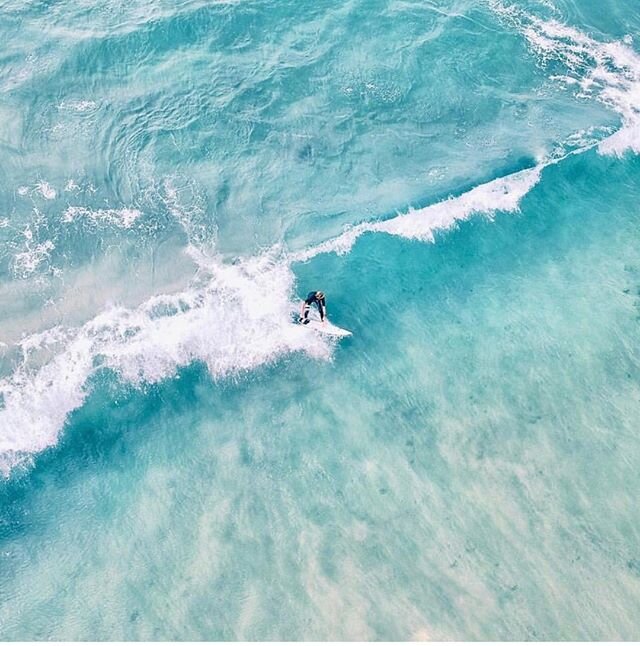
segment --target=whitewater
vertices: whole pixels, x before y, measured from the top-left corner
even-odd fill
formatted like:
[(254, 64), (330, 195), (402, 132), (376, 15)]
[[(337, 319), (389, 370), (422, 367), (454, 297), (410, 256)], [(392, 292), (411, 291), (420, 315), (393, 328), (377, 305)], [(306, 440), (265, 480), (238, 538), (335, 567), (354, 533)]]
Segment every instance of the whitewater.
[[(631, 3), (610, 0), (608, 13), (583, 2), (452, 2), (322, 3), (313, 9), (237, 2), (138, 5), (34, 8), (6, 2), (4, 34), (21, 33), (23, 43), (6, 39), (0, 84), (7, 96), (1, 138), (7, 161), (0, 173), (0, 448), (3, 572), (0, 637), (33, 639), (631, 639), (640, 631), (640, 537), (636, 505), (639, 402), (637, 204), (640, 142), (640, 58), (635, 37), (640, 24)], [(353, 339), (338, 341), (295, 324), (300, 297), (312, 288), (327, 292), (330, 320), (353, 331)]]

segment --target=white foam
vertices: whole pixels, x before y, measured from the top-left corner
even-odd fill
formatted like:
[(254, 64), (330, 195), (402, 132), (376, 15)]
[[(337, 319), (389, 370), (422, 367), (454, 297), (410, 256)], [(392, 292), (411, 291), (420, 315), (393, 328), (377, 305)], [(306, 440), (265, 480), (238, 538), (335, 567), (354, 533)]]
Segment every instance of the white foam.
[(632, 38), (625, 37), (622, 41), (600, 42), (574, 28), (555, 20), (546, 21), (530, 14), (514, 5), (507, 5), (499, 0), (491, 0), (489, 4), (496, 13), (520, 32), (543, 66), (552, 60), (560, 62), (568, 69), (566, 74), (555, 75), (551, 78), (576, 88), (577, 96), (581, 98), (594, 98), (621, 116), (622, 126), (618, 131), (601, 141), (598, 149), (600, 153), (620, 155), (629, 150), (640, 153), (640, 56), (632, 48)]
[(83, 386), (91, 368), (91, 357), (88, 338), (79, 335), (65, 350), (33, 375), (19, 370), (10, 377), (0, 381), (0, 391), (4, 407), (0, 412), (0, 471), (7, 475), (14, 466), (55, 443), (58, 429), (62, 427), (69, 412), (81, 405), (84, 398)]
[[(328, 339), (313, 335), (292, 322), (292, 312), (298, 305), (290, 301), (294, 278), (288, 264), (269, 254), (234, 265), (223, 265), (194, 252), (201, 262), (201, 273), (196, 284), (179, 294), (154, 296), (136, 309), (112, 307), (78, 329), (62, 330), (58, 328), (25, 339), (20, 343), (24, 359), (23, 364), (9, 377), (0, 381), (0, 468), (5, 474), (32, 455), (54, 445), (69, 413), (81, 406), (87, 394), (85, 384), (98, 365), (109, 367), (130, 383), (152, 383), (174, 375), (177, 369), (194, 361), (204, 361), (213, 377), (218, 378), (251, 370), (291, 352), (301, 351), (318, 358), (330, 359), (332, 344)], [(47, 363), (34, 368), (32, 357), (44, 349), (48, 350)]]
[(29, 186), (22, 185), (17, 189), (17, 193), (21, 196), (28, 196), (31, 190), (31, 196), (35, 192), (40, 194), (45, 200), (54, 200), (57, 196), (57, 190), (46, 181), (38, 181), (30, 190)]
[(84, 218), (96, 224), (106, 224), (115, 226), (121, 228), (131, 228), (136, 221), (142, 214), (140, 210), (133, 208), (111, 209), (99, 209), (93, 210), (89, 208), (80, 206), (69, 206), (62, 215), (62, 221), (68, 223), (72, 222), (78, 218)]
[(90, 100), (75, 100), (71, 101), (64, 101), (59, 104), (58, 107), (59, 110), (69, 110), (75, 112), (84, 112), (95, 109), (97, 106), (97, 102)]
[(322, 253), (332, 253), (343, 254), (348, 252), (359, 237), (368, 232), (380, 232), (416, 240), (433, 241), (435, 232), (449, 229), (458, 222), (467, 219), (474, 214), (483, 214), (489, 217), (497, 211), (512, 212), (518, 210), (521, 199), (538, 183), (543, 167), (558, 160), (542, 163), (532, 168), (490, 181), (460, 195), (420, 209), (412, 209), (405, 213), (383, 221), (362, 223), (348, 229), (338, 237), (311, 248), (288, 255), (291, 261), (305, 261)]
[(42, 181), (36, 184), (36, 188), (44, 198), (48, 200), (52, 200), (56, 198), (57, 193), (55, 189), (51, 185), (45, 181)]
[(50, 257), (51, 251), (56, 247), (50, 239), (35, 245), (30, 245), (30, 236), (26, 236), (28, 241), (26, 250), (16, 254), (13, 259), (13, 268), (14, 274), (24, 278), (32, 274), (44, 262)]

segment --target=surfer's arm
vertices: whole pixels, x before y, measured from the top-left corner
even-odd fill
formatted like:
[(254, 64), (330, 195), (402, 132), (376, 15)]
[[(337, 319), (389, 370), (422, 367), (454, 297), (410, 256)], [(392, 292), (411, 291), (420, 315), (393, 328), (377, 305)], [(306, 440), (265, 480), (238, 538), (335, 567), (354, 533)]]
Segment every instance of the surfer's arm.
[(321, 320), (324, 324), (326, 317), (326, 303), (325, 299), (320, 300), (322, 301), (318, 301), (318, 307), (320, 314)]

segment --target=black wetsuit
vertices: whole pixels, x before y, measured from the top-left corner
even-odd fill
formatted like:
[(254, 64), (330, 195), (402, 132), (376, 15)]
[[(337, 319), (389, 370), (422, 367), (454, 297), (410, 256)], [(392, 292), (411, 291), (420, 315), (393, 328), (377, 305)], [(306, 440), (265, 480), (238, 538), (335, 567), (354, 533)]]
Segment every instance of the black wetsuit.
[(303, 322), (306, 323), (309, 321), (309, 310), (312, 304), (316, 305), (320, 314), (321, 320), (324, 320), (325, 316), (326, 306), (326, 301), (324, 296), (320, 300), (317, 296), (317, 292), (312, 290), (308, 295), (304, 302), (305, 303), (303, 313)]

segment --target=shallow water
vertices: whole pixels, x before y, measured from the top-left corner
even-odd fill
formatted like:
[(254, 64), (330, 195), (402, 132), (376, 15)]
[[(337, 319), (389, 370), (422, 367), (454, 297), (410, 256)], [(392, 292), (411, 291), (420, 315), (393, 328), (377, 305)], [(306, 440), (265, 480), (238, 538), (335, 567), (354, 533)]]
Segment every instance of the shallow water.
[[(640, 513), (637, 508), (640, 404), (640, 159), (640, 55), (635, 52), (640, 17), (631, 2), (476, 2), (278, 3), (2, 4), (0, 171), (0, 442), (0, 637), (16, 639), (635, 639), (640, 636)], [(298, 296), (318, 287), (327, 293), (330, 318), (354, 334), (338, 344), (291, 323)]]

